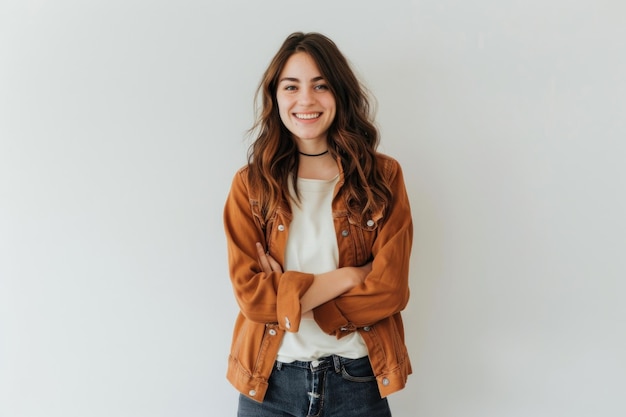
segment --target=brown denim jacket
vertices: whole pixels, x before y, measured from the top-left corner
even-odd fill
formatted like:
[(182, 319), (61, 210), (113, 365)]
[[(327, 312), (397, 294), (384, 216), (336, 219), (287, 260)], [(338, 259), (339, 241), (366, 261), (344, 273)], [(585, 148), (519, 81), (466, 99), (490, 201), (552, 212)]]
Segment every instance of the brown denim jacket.
[[(369, 359), (376, 377), (380, 393), (383, 397), (403, 388), (412, 369), (404, 341), (404, 332), (401, 314), (409, 299), (408, 273), (412, 239), (412, 216), (401, 169), (397, 161), (379, 153), (377, 159), (391, 187), (393, 198), (391, 206), (363, 219), (348, 212), (342, 189), (344, 178), (340, 167), (340, 178), (334, 192), (332, 209), (339, 251), (339, 267), (363, 265), (372, 259), (372, 270), (362, 284), (314, 309), (316, 323), (327, 333), (340, 338), (354, 331), (360, 332), (368, 349)], [(297, 332), (300, 324), (301, 312), (299, 300), (313, 282), (313, 274), (296, 271), (264, 273), (258, 262), (255, 243), (260, 242), (280, 264), (284, 265), (284, 254), (291, 218), (289, 203), (283, 202), (265, 225), (261, 215), (256, 191), (250, 188), (247, 179), (247, 168), (243, 167), (235, 176), (224, 208), (224, 223), (227, 240), (230, 276), (236, 300), (240, 309), (235, 325), (227, 373), (227, 378), (240, 392), (254, 400), (262, 402), (268, 386), (268, 381), (285, 331)]]

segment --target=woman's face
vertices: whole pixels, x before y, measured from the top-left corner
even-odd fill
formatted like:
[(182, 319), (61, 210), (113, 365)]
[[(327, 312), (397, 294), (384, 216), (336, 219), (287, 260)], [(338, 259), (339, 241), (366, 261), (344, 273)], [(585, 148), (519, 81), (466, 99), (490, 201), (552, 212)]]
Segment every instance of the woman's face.
[(316, 145), (321, 144), (326, 146), (327, 132), (334, 119), (336, 110), (335, 99), (315, 62), (307, 53), (297, 52), (288, 59), (280, 75), (276, 94), (280, 117), (283, 123), (292, 134), (301, 151), (320, 149)]

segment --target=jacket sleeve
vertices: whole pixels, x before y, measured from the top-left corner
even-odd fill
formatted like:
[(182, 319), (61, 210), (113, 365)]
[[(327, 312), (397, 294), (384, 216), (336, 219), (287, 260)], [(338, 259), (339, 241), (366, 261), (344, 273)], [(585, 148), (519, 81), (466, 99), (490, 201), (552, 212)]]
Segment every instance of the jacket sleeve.
[[(246, 167), (235, 175), (224, 207), (224, 224), (227, 243), (229, 273), (236, 300), (243, 315), (251, 321), (262, 323), (278, 323), (283, 330), (297, 332), (299, 328), (301, 313), (300, 299), (313, 282), (313, 275), (294, 271), (266, 273), (262, 271), (257, 257), (256, 242), (260, 242), (267, 248), (264, 230), (259, 219), (253, 213), (248, 185), (246, 179)], [(272, 255), (278, 260), (283, 257)]]
[(394, 160), (386, 160), (388, 166), (387, 171), (393, 199), (390, 209), (380, 228), (372, 247), (372, 270), (361, 285), (355, 287), (342, 295), (319, 306), (313, 312), (318, 325), (328, 334), (335, 335), (339, 338), (360, 327), (370, 326), (401, 311), (406, 307), (409, 297), (409, 263), (412, 245), (413, 229), (410, 205), (400, 165)]

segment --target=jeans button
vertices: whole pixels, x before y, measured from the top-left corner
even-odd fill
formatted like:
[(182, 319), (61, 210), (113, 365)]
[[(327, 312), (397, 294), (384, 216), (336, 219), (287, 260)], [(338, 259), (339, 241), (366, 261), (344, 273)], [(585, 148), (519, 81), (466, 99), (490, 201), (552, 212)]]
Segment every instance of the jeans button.
[(317, 368), (319, 366), (320, 362), (316, 360), (315, 360), (311, 362), (311, 366), (314, 368)]

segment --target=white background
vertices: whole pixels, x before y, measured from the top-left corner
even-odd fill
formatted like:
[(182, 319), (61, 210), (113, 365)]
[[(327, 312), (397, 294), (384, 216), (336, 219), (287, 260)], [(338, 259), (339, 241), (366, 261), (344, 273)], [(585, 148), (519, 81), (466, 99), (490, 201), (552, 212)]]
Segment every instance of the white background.
[(235, 308), (227, 271), (221, 209), (234, 171), (245, 162), (254, 91), (265, 67), (286, 36), (294, 30), (321, 31), (334, 39), (379, 101), (377, 118), (382, 134), (382, 149), (403, 164), (414, 214), (415, 238), (411, 274), (412, 299), (405, 315), (408, 344), (415, 369), (405, 390), (390, 397), (395, 417), (569, 417), (626, 415), (626, 305), (626, 144), (626, 7), (618, 0), (552, 0), (294, 1), (0, 0), (0, 417), (189, 417), (234, 415), (237, 395), (224, 378)]

